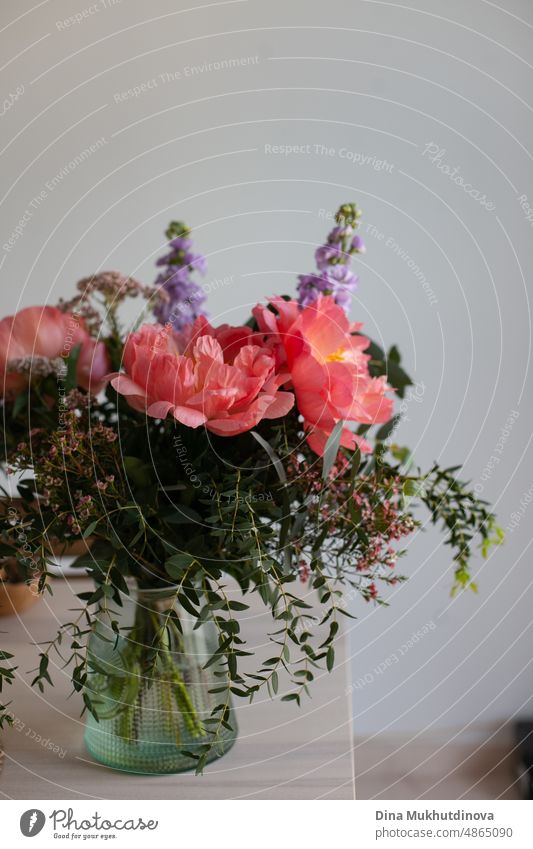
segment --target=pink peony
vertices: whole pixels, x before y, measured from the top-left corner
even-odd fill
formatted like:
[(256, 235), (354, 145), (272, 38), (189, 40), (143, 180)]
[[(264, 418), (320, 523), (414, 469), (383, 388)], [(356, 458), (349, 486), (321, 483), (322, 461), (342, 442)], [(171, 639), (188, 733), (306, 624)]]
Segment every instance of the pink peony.
[(125, 374), (111, 375), (111, 382), (116, 391), (125, 396), (130, 406), (152, 417), (163, 419), (170, 415), (185, 425), (194, 428), (203, 425), (215, 434), (229, 436), (248, 431), (264, 418), (271, 419), (285, 415), (293, 407), (294, 395), (278, 390), (288, 378), (288, 374), (276, 374), (274, 356), (269, 348), (251, 342), (253, 335), (249, 328), (212, 328), (204, 317), (199, 317), (185, 336), (160, 325), (145, 325), (127, 338), (124, 351)]
[[(384, 395), (390, 388), (383, 377), (371, 378), (368, 369), (369, 356), (364, 353), (370, 342), (364, 337), (353, 334), (361, 328), (361, 324), (350, 324), (343, 309), (337, 305), (332, 297), (322, 296), (302, 310), (296, 302), (277, 298), (271, 300), (275, 313), (265, 306), (259, 305), (253, 311), (260, 331), (267, 334), (275, 348), (279, 367), (285, 366), (290, 375), (298, 409), (303, 418), (309, 444), (316, 453), (322, 454), (328, 437), (338, 421), (351, 421), (364, 424), (387, 422), (392, 416), (392, 400)], [(357, 445), (364, 451), (372, 450), (366, 441), (344, 428), (341, 441), (342, 446), (353, 448)]]
[(0, 388), (0, 397), (12, 397), (25, 388), (30, 380), (29, 375), (18, 372), (9, 365), (14, 361), (38, 357), (43, 357), (51, 360), (66, 356), (81, 343), (77, 371), (78, 384), (85, 389), (97, 393), (103, 384), (103, 379), (109, 370), (110, 363), (106, 348), (103, 342), (98, 343), (89, 336), (82, 322), (72, 315), (64, 313), (54, 307), (42, 306), (22, 309), (14, 316), (6, 317), (0, 321), (0, 373), (2, 381)]

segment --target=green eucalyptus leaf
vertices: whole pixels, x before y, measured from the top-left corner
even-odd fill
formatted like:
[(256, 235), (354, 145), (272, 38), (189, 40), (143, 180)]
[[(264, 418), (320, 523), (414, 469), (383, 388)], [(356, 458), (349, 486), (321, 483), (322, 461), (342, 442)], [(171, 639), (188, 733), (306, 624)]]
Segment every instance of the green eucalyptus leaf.
[(166, 510), (161, 513), (161, 518), (168, 524), (173, 524), (177, 525), (184, 524), (202, 524), (203, 520), (199, 513), (187, 505), (183, 504), (175, 504), (171, 510)]
[(83, 538), (86, 539), (93, 534), (97, 527), (99, 523), (99, 520), (95, 520), (89, 524), (83, 533)]
[(133, 456), (124, 456), (122, 459), (123, 466), (127, 476), (135, 485), (142, 487), (149, 486), (152, 481), (150, 473), (151, 469), (151, 466), (140, 458)]
[(173, 578), (181, 577), (184, 572), (191, 566), (195, 559), (191, 554), (178, 552), (174, 554), (165, 561), (165, 568), (169, 576)]
[(335, 462), (339, 450), (343, 427), (345, 421), (341, 420), (335, 424), (335, 425), (326, 443), (323, 456), (323, 462), (322, 477), (323, 481), (327, 481), (332, 468)]
[(393, 416), (390, 420), (380, 427), (376, 433), (376, 439), (382, 441), (386, 440), (394, 430), (397, 426), (401, 418), (399, 414)]

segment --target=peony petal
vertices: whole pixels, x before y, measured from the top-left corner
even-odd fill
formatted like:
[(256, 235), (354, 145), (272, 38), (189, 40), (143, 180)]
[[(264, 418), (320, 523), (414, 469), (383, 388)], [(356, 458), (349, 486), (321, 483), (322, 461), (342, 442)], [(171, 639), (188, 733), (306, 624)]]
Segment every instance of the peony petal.
[(207, 417), (201, 412), (194, 409), (181, 406), (176, 406), (173, 410), (173, 415), (176, 420), (189, 427), (196, 428), (207, 422)]
[[(372, 453), (372, 448), (369, 443), (360, 436), (354, 433), (348, 428), (343, 428), (340, 442), (340, 446), (354, 450), (357, 446), (362, 453)], [(326, 444), (331, 433), (318, 429), (314, 429), (306, 435), (307, 441), (312, 450), (319, 456), (323, 456)]]
[(296, 301), (292, 300), (287, 300), (281, 297), (274, 297), (270, 299), (271, 306), (273, 306), (279, 315), (277, 323), (278, 329), (283, 333), (287, 332), (292, 327), (302, 314)]
[(210, 420), (207, 425), (208, 429), (215, 433), (226, 436), (239, 434), (247, 431), (256, 426), (264, 416), (266, 411), (273, 400), (272, 396), (260, 395), (253, 403), (249, 404), (246, 409), (223, 417)]
[(207, 319), (204, 315), (199, 315), (195, 320), (193, 324), (186, 327), (175, 334), (179, 352), (188, 356), (192, 356), (195, 343), (198, 337), (205, 335), (214, 336), (215, 332)]
[(214, 333), (221, 346), (225, 363), (234, 364), (235, 360), (242, 348), (250, 343), (250, 339), (253, 334), (252, 328), (245, 326), (237, 327), (225, 324), (218, 327)]
[(309, 446), (318, 456), (323, 456), (328, 436), (325, 432), (317, 429), (315, 429), (307, 434), (306, 435), (306, 439)]
[(17, 348), (23, 349), (26, 356), (42, 356), (52, 358), (67, 354), (84, 339), (88, 339), (88, 334), (83, 330), (80, 320), (67, 315), (56, 308), (39, 306), (26, 308), (18, 312), (14, 317), (12, 327), (12, 338), (9, 345), (14, 344)]
[(146, 398), (146, 391), (127, 376), (127, 375), (115, 373), (107, 376), (115, 390), (120, 394), (126, 396), (134, 396)]
[(328, 399), (327, 372), (314, 358), (308, 357), (297, 361), (292, 371), (293, 383), (298, 409), (305, 419), (315, 426), (322, 427), (327, 427), (329, 423), (334, 422)]
[(197, 337), (194, 347), (194, 358), (200, 360), (204, 358), (213, 360), (222, 363), (225, 361), (220, 343), (214, 338), (208, 335)]
[(372, 453), (372, 446), (361, 436), (357, 434), (353, 434), (353, 438), (357, 446), (362, 453)]
[(110, 358), (105, 343), (90, 338), (82, 345), (77, 364), (77, 381), (80, 386), (96, 395), (105, 386), (106, 380), (106, 375), (109, 371), (111, 364)]
[(293, 393), (284, 391), (282, 392), (276, 392), (274, 399), (269, 405), (263, 415), (263, 418), (268, 419), (273, 419), (281, 417), (285, 415), (293, 408), (295, 399)]
[(247, 345), (242, 347), (234, 361), (234, 367), (250, 375), (261, 377), (265, 379), (273, 372), (275, 364), (274, 359), (270, 351), (257, 345)]
[(232, 436), (241, 434), (250, 430), (257, 424), (260, 419), (255, 418), (251, 420), (239, 417), (229, 417), (227, 418), (210, 420), (206, 425), (207, 429), (217, 435), (224, 436)]
[(143, 389), (136, 384), (129, 378), (122, 374), (120, 374), (115, 377), (109, 374), (108, 378), (112, 378), (110, 382), (117, 392), (125, 397), (129, 405), (136, 410), (142, 412), (146, 411), (147, 398)]
[(157, 401), (152, 403), (147, 407), (146, 412), (148, 416), (159, 419), (164, 419), (168, 416), (169, 411), (174, 409), (174, 405), (170, 402), (166, 401)]
[(277, 334), (278, 330), (278, 326), (276, 317), (274, 313), (264, 305), (259, 304), (253, 308), (252, 313), (260, 330), (265, 333), (268, 332)]

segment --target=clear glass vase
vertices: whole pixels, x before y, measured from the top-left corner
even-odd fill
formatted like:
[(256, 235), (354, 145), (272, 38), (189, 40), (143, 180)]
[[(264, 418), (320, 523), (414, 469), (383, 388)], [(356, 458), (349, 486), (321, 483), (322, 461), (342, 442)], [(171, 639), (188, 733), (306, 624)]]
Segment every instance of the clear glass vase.
[[(113, 611), (99, 619), (90, 638), (88, 650), (89, 672), (86, 690), (96, 709), (98, 720), (89, 712), (86, 723), (85, 744), (88, 751), (98, 762), (122, 771), (147, 774), (163, 774), (194, 770), (197, 761), (183, 753), (201, 754), (213, 739), (213, 724), (207, 723), (213, 709), (220, 701), (220, 694), (211, 694), (209, 690), (221, 685), (220, 661), (204, 667), (217, 649), (218, 641), (214, 622), (206, 621), (194, 630), (196, 620), (176, 602), (176, 588), (145, 590), (134, 587), (129, 595), (124, 595), (122, 607), (111, 603)], [(235, 741), (238, 727), (230, 704), (225, 725), (219, 727), (216, 739), (207, 758), (207, 764), (226, 753)], [(111, 629), (112, 618), (118, 622), (118, 634)]]

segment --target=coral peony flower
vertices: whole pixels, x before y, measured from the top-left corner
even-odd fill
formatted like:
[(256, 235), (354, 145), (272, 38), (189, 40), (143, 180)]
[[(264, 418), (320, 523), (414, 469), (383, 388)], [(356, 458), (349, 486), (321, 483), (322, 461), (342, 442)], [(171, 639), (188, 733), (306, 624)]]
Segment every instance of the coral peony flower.
[(276, 373), (274, 356), (269, 348), (256, 344), (249, 344), (252, 334), (249, 328), (212, 328), (204, 317), (199, 317), (186, 337), (160, 325), (145, 325), (127, 338), (124, 351), (125, 374), (111, 375), (111, 382), (116, 391), (125, 396), (129, 405), (151, 417), (165, 419), (169, 414), (184, 425), (194, 428), (203, 425), (215, 434), (229, 437), (250, 430), (263, 418), (272, 419), (285, 415), (294, 405), (294, 395), (278, 389), (290, 376)]
[(97, 393), (103, 384), (103, 379), (109, 370), (110, 363), (106, 348), (103, 342), (98, 343), (89, 336), (82, 321), (51, 306), (22, 308), (15, 316), (6, 317), (0, 321), (0, 374), (1, 378), (0, 397), (11, 397), (24, 389), (31, 376), (31, 361), (28, 374), (16, 371), (15, 362), (36, 358), (57, 359), (61, 357), (66, 358), (77, 345), (81, 345), (77, 371), (78, 384), (85, 389)]
[[(224, 353), (224, 362), (232, 364), (243, 345), (257, 345), (264, 348), (263, 336), (247, 326), (234, 326), (226, 324), (213, 328), (205, 316), (201, 315), (197, 317), (195, 321), (180, 331), (176, 332), (174, 337), (180, 353), (184, 353), (187, 349), (191, 349), (198, 337), (204, 335), (213, 336), (220, 344)], [(172, 327), (167, 323), (166, 332)]]
[[(271, 304), (276, 312), (259, 304), (253, 312), (261, 332), (267, 334), (277, 350), (277, 358), (280, 368), (285, 365), (290, 374), (298, 409), (303, 418), (309, 444), (316, 453), (322, 454), (328, 437), (338, 421), (351, 421), (366, 424), (380, 423), (389, 420), (392, 414), (392, 400), (384, 395), (390, 388), (383, 377), (371, 378), (368, 369), (369, 356), (363, 352), (370, 343), (365, 337), (353, 334), (361, 328), (361, 324), (350, 324), (343, 309), (329, 296), (321, 296), (312, 304), (301, 310), (295, 301), (273, 298)], [(344, 427), (341, 442), (343, 446), (353, 448), (358, 445), (362, 451), (371, 451), (370, 445)]]
[(93, 394), (97, 394), (103, 387), (107, 383), (105, 379), (109, 371), (111, 364), (110, 358), (105, 344), (87, 336), (82, 343), (77, 365), (77, 380), (79, 385), (86, 390), (90, 389)]

